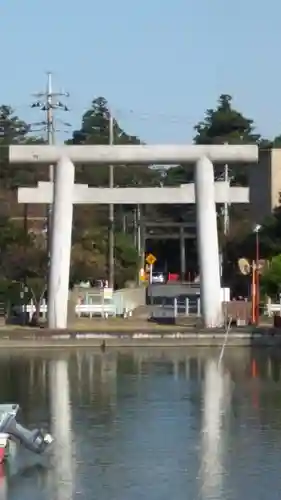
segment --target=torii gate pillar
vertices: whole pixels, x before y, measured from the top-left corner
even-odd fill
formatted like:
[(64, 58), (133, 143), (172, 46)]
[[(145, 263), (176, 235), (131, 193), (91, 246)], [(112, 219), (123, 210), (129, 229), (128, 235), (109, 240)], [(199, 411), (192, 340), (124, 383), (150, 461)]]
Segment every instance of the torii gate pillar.
[(205, 326), (209, 328), (217, 327), (223, 325), (223, 320), (221, 300), (221, 277), (217, 222), (217, 217), (215, 199), (215, 195), (214, 172), (213, 165), (209, 159), (205, 157), (197, 161), (195, 169), (195, 190), (196, 208), (197, 230), (197, 237), (199, 258), (200, 280), (200, 301), (202, 309), (202, 314)]
[(223, 321), (221, 303), (220, 267), (219, 258), (216, 209), (215, 198), (214, 174), (212, 161), (228, 162), (233, 161), (258, 161), (258, 149), (254, 146), (222, 146), (85, 146), (81, 147), (71, 146), (56, 147), (48, 146), (10, 146), (10, 162), (57, 163), (55, 178), (50, 277), (49, 283), (48, 326), (53, 329), (63, 329), (67, 327), (67, 315), (72, 226), (74, 179), (75, 168), (72, 161), (79, 161), (98, 164), (168, 164), (196, 162), (195, 190), (200, 268), (201, 301), (203, 312), (204, 325), (208, 328), (215, 328), (221, 326)]
[(52, 216), (51, 235), (51, 244), (50, 265), (48, 289), (48, 326), (52, 329), (63, 329), (67, 327), (68, 304), (69, 288), (70, 265), (72, 241), (73, 201), (73, 196), (75, 172), (74, 164), (67, 158), (61, 158), (55, 170), (54, 195)]

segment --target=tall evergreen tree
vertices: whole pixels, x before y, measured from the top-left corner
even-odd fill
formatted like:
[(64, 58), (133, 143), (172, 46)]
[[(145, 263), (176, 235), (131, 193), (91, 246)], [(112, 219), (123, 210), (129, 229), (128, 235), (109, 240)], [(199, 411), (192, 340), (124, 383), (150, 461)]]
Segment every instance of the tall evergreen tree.
[(242, 143), (253, 144), (260, 144), (261, 140), (261, 136), (255, 132), (255, 128), (253, 120), (246, 117), (239, 111), (233, 108), (231, 95), (223, 94), (219, 96), (217, 107), (214, 109), (208, 109), (205, 114), (204, 120), (200, 122), (194, 127), (196, 134), (193, 141), (197, 144), (238, 144)]

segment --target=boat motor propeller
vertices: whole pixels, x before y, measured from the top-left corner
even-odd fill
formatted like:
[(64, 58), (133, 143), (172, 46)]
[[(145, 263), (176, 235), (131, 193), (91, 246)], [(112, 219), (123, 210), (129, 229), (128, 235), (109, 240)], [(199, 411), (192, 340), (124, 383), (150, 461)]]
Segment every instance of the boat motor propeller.
[(52, 444), (53, 440), (51, 435), (39, 429), (30, 430), (26, 428), (20, 424), (16, 421), (15, 414), (11, 413), (6, 413), (2, 418), (0, 425), (0, 434), (4, 433), (9, 435), (11, 439), (18, 440), (24, 447), (37, 454), (41, 454), (45, 452), (48, 447)]

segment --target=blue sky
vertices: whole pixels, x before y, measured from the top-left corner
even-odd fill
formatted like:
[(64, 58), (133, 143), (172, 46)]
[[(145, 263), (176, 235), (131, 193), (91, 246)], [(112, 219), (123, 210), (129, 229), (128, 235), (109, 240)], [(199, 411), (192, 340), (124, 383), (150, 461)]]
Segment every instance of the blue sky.
[(236, 0), (232, 2), (225, 0), (146, 0), (138, 1), (127, 0), (81, 1), (65, 0), (2, 0), (0, 10), (1, 55), (2, 67), (0, 84), (1, 102), (13, 105), (18, 113), (29, 121), (39, 121), (43, 118), (39, 111), (30, 111), (31, 93), (45, 89), (46, 70), (53, 71), (55, 88), (70, 91), (68, 102), (72, 112), (61, 117), (78, 127), (82, 113), (96, 96), (103, 95), (108, 99), (121, 123), (128, 132), (137, 134), (149, 143), (189, 142), (193, 134), (193, 125), (202, 118), (206, 109), (215, 105), (220, 92), (234, 95), (235, 105), (249, 117), (254, 119), (261, 133), (268, 136), (281, 134), (281, 69), (279, 48), (281, 44), (281, 2), (277, 0)]

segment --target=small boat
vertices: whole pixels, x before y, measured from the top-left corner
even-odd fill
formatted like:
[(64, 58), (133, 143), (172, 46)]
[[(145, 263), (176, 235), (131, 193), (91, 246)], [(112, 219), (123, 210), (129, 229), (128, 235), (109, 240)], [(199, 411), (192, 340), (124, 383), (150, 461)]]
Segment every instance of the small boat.
[(29, 430), (17, 422), (16, 418), (20, 408), (18, 404), (0, 404), (0, 464), (9, 459), (12, 454), (13, 456), (16, 444), (19, 443), (31, 452), (41, 455), (48, 449), (54, 440), (52, 436), (48, 433), (46, 433), (40, 429)]

